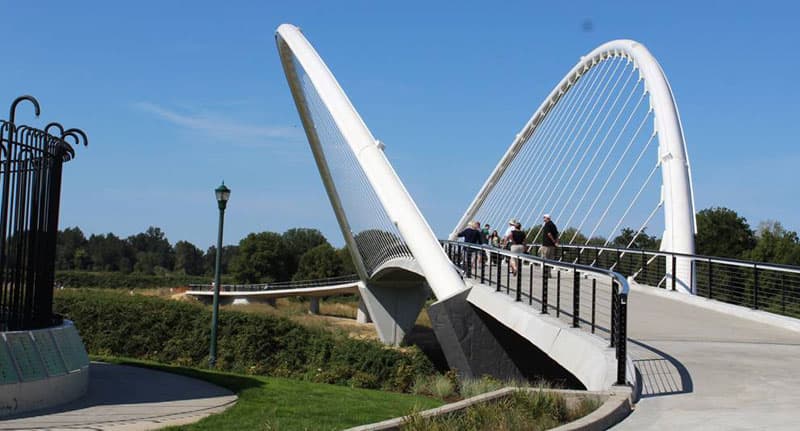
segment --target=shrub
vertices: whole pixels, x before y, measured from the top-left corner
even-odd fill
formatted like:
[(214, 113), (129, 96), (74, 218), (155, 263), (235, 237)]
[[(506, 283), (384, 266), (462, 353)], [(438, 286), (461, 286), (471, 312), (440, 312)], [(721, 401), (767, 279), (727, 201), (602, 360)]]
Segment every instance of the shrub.
[[(375, 341), (357, 340), (319, 328), (304, 327), (287, 319), (266, 315), (222, 310), (219, 315), (217, 368), (237, 372), (299, 378), (322, 382), (373, 388), (407, 391), (417, 375), (434, 374), (434, 367), (416, 347), (404, 351), (388, 348)], [(164, 363), (204, 367), (208, 362), (211, 312), (202, 305), (102, 290), (83, 289), (57, 291), (54, 307), (57, 312), (74, 321), (90, 353), (152, 360)]]

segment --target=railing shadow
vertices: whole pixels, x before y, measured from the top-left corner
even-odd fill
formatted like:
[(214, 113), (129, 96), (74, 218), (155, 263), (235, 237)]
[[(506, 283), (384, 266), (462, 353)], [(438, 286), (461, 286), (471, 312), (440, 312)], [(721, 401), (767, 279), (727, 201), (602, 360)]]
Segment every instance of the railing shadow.
[[(692, 377), (688, 370), (679, 360), (665, 352), (642, 342), (629, 338), (628, 342), (638, 347), (638, 349), (629, 349), (637, 374), (637, 386), (634, 392), (635, 401), (642, 399), (663, 396), (692, 393), (694, 389)], [(650, 354), (646, 357), (636, 357), (642, 355), (642, 350)]]

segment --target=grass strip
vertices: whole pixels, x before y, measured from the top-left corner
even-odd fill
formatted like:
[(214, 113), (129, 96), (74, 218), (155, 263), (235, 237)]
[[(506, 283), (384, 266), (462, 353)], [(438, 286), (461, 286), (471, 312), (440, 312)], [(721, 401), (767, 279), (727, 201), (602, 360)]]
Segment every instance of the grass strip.
[(153, 362), (115, 357), (93, 356), (92, 359), (116, 364), (149, 368), (203, 380), (228, 389), (237, 394), (239, 398), (235, 405), (222, 413), (210, 416), (194, 424), (167, 429), (174, 430), (336, 430), (379, 421), (443, 405), (441, 400), (413, 395), (354, 388), (283, 378), (255, 376), (168, 365)]

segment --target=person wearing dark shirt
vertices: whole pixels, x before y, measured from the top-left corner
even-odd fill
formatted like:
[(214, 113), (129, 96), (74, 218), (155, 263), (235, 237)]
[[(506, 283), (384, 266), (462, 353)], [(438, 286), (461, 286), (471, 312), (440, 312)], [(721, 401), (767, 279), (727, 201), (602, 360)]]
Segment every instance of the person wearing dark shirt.
[(542, 245), (539, 251), (540, 257), (547, 259), (555, 259), (556, 248), (559, 243), (559, 233), (555, 224), (553, 223), (549, 214), (544, 214), (544, 224), (542, 230), (543, 239), (542, 240)]
[[(525, 233), (521, 229), (521, 223), (516, 223), (513, 227), (507, 238), (510, 245), (510, 251), (513, 253), (524, 253), (525, 247), (524, 248)], [(516, 275), (518, 270), (516, 263), (516, 259), (511, 259), (510, 261), (511, 273)]]
[[(480, 224), (477, 222), (472, 222), (456, 236), (460, 238), (464, 238), (464, 242), (478, 245), (482, 243), (482, 233), (480, 229)], [(465, 256), (466, 272), (468, 277), (471, 276), (473, 249), (467, 247)]]

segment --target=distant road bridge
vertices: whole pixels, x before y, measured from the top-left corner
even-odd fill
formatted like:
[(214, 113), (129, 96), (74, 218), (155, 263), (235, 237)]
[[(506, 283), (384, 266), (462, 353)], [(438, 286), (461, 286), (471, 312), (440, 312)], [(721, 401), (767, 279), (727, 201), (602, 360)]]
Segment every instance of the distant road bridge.
[[(620, 427), (662, 429), (687, 428), (795, 429), (800, 382), (794, 363), (800, 349), (800, 269), (694, 255), (694, 201), (688, 152), (672, 90), (658, 62), (643, 45), (627, 39), (605, 43), (583, 56), (549, 94), (515, 138), (445, 242), (437, 239), (385, 156), (383, 143), (374, 137), (320, 56), (296, 27), (284, 23), (277, 29), (276, 40), (284, 71), (326, 191), (362, 283), (358, 288), (383, 343), (401, 344), (431, 292), (438, 300), (427, 310), (449, 365), (468, 377), (490, 374), (503, 378), (546, 376), (562, 380), (565, 385), (593, 390), (632, 388), (638, 408)], [(512, 217), (525, 226), (528, 249), (535, 253), (541, 238), (540, 217), (548, 212), (562, 228), (561, 246), (555, 260), (456, 242), (459, 232), (475, 219), (496, 227), (501, 235)], [(658, 251), (631, 249), (648, 231), (660, 233)], [(513, 275), (510, 262), (520, 269)]]

